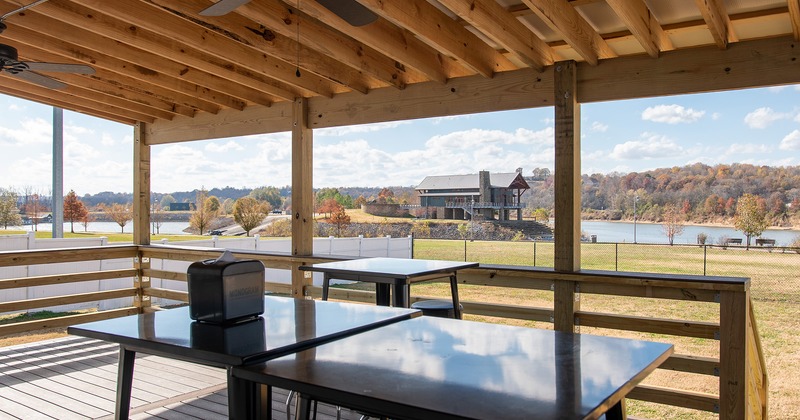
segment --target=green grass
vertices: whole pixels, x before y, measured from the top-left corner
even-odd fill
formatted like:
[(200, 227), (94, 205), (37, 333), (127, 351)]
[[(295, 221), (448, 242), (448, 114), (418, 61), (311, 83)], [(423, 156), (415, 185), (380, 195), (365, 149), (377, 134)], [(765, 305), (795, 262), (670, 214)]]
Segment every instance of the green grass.
[(37, 312), (24, 313), (0, 316), (0, 325), (4, 325), (9, 324), (55, 318), (70, 315), (75, 315), (80, 313), (78, 312), (62, 312), (42, 311)]
[[(64, 238), (94, 238), (107, 237), (109, 242), (122, 242), (133, 243), (133, 233), (103, 232), (81, 232), (77, 231), (74, 233), (67, 231), (64, 234)], [(160, 234), (158, 235), (151, 235), (151, 241), (158, 241), (162, 239), (167, 239), (171, 242), (178, 241), (183, 241), (205, 239), (209, 239), (210, 236), (179, 234)], [(52, 238), (52, 231), (37, 231), (34, 236), (38, 239), (48, 239)], [(17, 230), (0, 230), (0, 235), (14, 235), (27, 234), (27, 231)]]

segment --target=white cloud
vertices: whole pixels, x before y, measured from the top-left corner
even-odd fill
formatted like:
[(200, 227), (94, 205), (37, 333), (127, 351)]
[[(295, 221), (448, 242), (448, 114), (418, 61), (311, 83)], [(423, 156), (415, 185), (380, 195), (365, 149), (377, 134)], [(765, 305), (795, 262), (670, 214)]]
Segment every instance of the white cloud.
[(771, 86), (773, 87), (768, 87), (767, 90), (772, 93), (778, 93), (786, 89), (789, 86)]
[(720, 119), (722, 116), (722, 114), (718, 112), (714, 112), (711, 117), (712, 119), (712, 120), (716, 121)]
[(743, 154), (764, 153), (768, 153), (773, 150), (768, 146), (763, 144), (752, 144), (754, 143), (742, 144), (734, 143), (729, 146), (724, 154)]
[(8, 108), (11, 111), (20, 111), (24, 109), (20, 104), (15, 103), (11, 103)]
[(537, 145), (552, 144), (554, 140), (554, 129), (550, 127), (538, 131), (534, 131), (524, 128), (519, 128), (513, 132), (498, 130), (494, 130), (474, 129), (454, 132), (443, 135), (432, 136), (426, 143), (426, 147), (445, 153), (449, 150), (465, 148), (472, 148), (493, 143), (507, 145)]
[(433, 125), (437, 125), (448, 121), (464, 119), (468, 119), (472, 117), (473, 116), (468, 114), (466, 115), (457, 115), (441, 117), (434, 118), (430, 121)]
[(364, 133), (373, 132), (396, 128), (403, 125), (411, 124), (411, 121), (393, 121), (395, 122), (390, 122), (367, 124), (352, 126), (335, 127), (329, 128), (318, 129), (314, 131), (315, 135), (324, 136), (339, 137), (359, 133)]
[(641, 140), (631, 141), (615, 145), (609, 157), (617, 159), (631, 160), (638, 159), (665, 158), (684, 156), (685, 151), (682, 147), (664, 136), (644, 134), (648, 137)]
[(52, 142), (52, 122), (39, 118), (34, 119), (28, 119), (21, 121), (19, 129), (10, 129), (0, 125), (0, 144), (19, 146), (23, 146), (34, 143), (37, 144), (48, 144)]
[(747, 114), (744, 118), (744, 122), (751, 128), (761, 129), (765, 128), (774, 122), (783, 119), (791, 118), (791, 115), (786, 113), (778, 113), (768, 107), (761, 107)]
[(671, 124), (686, 123), (692, 123), (697, 121), (704, 116), (705, 111), (698, 111), (691, 108), (685, 108), (682, 106), (674, 104), (670, 105), (661, 105), (646, 108), (642, 113), (642, 120), (665, 123)]
[(605, 132), (608, 130), (609, 126), (606, 124), (601, 123), (597, 121), (596, 121), (591, 124), (591, 130), (597, 132)]
[(795, 130), (787, 135), (781, 140), (779, 148), (782, 150), (793, 151), (800, 151), (800, 130)]
[(233, 140), (229, 140), (225, 143), (219, 142), (211, 142), (206, 145), (205, 148), (206, 151), (214, 153), (221, 153), (233, 151), (241, 151), (245, 148), (237, 142)]

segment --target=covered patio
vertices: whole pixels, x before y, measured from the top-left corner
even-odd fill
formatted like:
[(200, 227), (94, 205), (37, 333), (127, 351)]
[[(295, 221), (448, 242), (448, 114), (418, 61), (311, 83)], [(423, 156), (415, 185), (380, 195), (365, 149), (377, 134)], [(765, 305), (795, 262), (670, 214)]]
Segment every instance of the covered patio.
[[(230, 12), (217, 16), (199, 13), (216, 2), (201, 0), (64, 0), (37, 1), (1, 0), (1, 43), (6, 45), (0, 87), (2, 93), (130, 125), (134, 131), (134, 244), (100, 249), (0, 252), (0, 268), (103, 259), (130, 259), (129, 268), (64, 275), (24, 276), (2, 282), (2, 288), (132, 278), (130, 287), (99, 293), (0, 303), (0, 313), (62, 304), (128, 297), (131, 307), (49, 321), (0, 327), (0, 335), (149, 311), (151, 296), (186, 301), (185, 292), (151, 287), (151, 277), (185, 281), (185, 273), (150, 269), (153, 259), (192, 261), (217, 255), (217, 250), (150, 245), (150, 149), (157, 145), (255, 134), (291, 132), (292, 176), (292, 254), (239, 254), (262, 260), (267, 267), (292, 271), (291, 287), (268, 283), (268, 289), (298, 297), (320, 297), (320, 291), (297, 267), (330, 259), (313, 255), (313, 129), (422, 118), (544, 107), (555, 109), (555, 269), (482, 265), (459, 278), (468, 284), (552, 291), (552, 307), (514, 307), (483, 302), (464, 302), (464, 313), (551, 322), (556, 330), (573, 331), (582, 326), (719, 340), (719, 358), (676, 353), (661, 368), (719, 377), (719, 391), (711, 395), (673, 388), (636, 387), (630, 398), (718, 413), (721, 419), (763, 418), (767, 416), (767, 376), (746, 279), (580, 270), (580, 105), (586, 103), (800, 83), (800, 0), (676, 1), (568, 0), (413, 0), (398, 2), (371, 0), (344, 1), (335, 13), (315, 0), (258, 0), (233, 2)], [(719, 322), (634, 317), (581, 311), (581, 294), (602, 294), (705, 303), (715, 308)], [(370, 292), (339, 292), (333, 297), (369, 302)], [(71, 64), (92, 67), (50, 66), (41, 62)]]

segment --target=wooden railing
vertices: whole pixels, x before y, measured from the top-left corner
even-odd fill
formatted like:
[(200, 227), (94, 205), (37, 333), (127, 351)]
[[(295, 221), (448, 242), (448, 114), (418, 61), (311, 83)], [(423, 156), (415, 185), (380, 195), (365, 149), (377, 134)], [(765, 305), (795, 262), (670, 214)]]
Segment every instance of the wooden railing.
[[(722, 419), (754, 419), (767, 418), (768, 377), (749, 292), (749, 279), (742, 278), (590, 271), (575, 273), (556, 273), (552, 269), (510, 266), (483, 265), (479, 268), (459, 271), (460, 284), (486, 287), (519, 289), (552, 293), (553, 307), (541, 307), (461, 300), (466, 314), (552, 323), (557, 316), (565, 316), (557, 302), (579, 302), (581, 295), (613, 296), (629, 298), (652, 298), (652, 305), (663, 305), (671, 301), (688, 301), (711, 305), (719, 313), (719, 322), (687, 319), (669, 319), (580, 310), (580, 304), (572, 315), (574, 328), (589, 327), (716, 340), (719, 345), (719, 357), (684, 354), (674, 354), (660, 368), (720, 378), (717, 394), (684, 390), (674, 387), (639, 386), (629, 394), (629, 398), (718, 413)], [(0, 290), (45, 285), (131, 277), (131, 287), (86, 294), (79, 294), (0, 303), (0, 312), (22, 311), (63, 304), (126, 297), (132, 297), (133, 304), (129, 307), (48, 320), (5, 325), (0, 325), (0, 336), (37, 329), (75, 324), (151, 310), (150, 299), (156, 297), (186, 302), (189, 296), (184, 291), (152, 287), (151, 277), (186, 282), (187, 273), (150, 269), (151, 259), (193, 261), (217, 257), (220, 249), (153, 245), (12, 252), (0, 252), (0, 267), (8, 267), (121, 258), (131, 258), (131, 269), (29, 277), (0, 280)], [(258, 259), (268, 268), (291, 270), (294, 264), (307, 264), (334, 260), (330, 257), (301, 257), (240, 251), (235, 257)], [(337, 288), (332, 288), (330, 298), (363, 302), (374, 302), (374, 292)], [(267, 282), (267, 291), (290, 294), (292, 285)], [(321, 296), (321, 287), (308, 286), (303, 290), (306, 296), (317, 299)], [(412, 300), (425, 298), (413, 295)], [(670, 341), (667, 336), (659, 341)]]

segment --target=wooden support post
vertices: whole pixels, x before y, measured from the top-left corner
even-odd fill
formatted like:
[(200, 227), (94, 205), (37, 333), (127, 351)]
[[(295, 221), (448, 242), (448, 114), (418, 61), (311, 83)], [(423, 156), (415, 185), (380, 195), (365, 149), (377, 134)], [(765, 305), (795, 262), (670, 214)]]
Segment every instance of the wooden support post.
[[(296, 98), (293, 104), (292, 113), (293, 122), (292, 127), (292, 255), (297, 256), (309, 256), (313, 254), (313, 209), (314, 199), (312, 179), (313, 175), (313, 133), (308, 124), (308, 98)], [(303, 262), (294, 262), (292, 272), (292, 296), (298, 298), (304, 297), (304, 286), (312, 284), (311, 272), (304, 272), (297, 269)]]
[(146, 145), (146, 124), (141, 122), (134, 127), (134, 178), (133, 223), (133, 243), (136, 245), (150, 245), (150, 197), (151, 193), (150, 186), (150, 146)]
[(749, 365), (747, 349), (747, 322), (750, 302), (749, 290), (741, 292), (735, 291), (722, 291), (720, 295), (720, 377), (719, 414), (721, 420), (732, 419), (745, 419), (748, 408), (748, 395), (747, 388), (748, 384), (747, 371)]
[[(556, 271), (565, 272), (580, 271), (580, 181), (580, 107), (577, 96), (577, 64), (573, 61), (563, 61), (555, 64), (554, 78), (555, 100), (555, 169), (554, 173), (555, 189), (555, 218), (554, 241), (555, 252), (554, 267)], [(574, 315), (580, 308), (580, 295), (576, 293), (577, 283), (569, 281), (554, 281), (554, 329), (562, 331), (575, 331)]]

